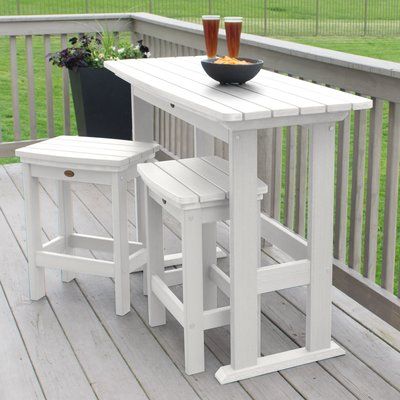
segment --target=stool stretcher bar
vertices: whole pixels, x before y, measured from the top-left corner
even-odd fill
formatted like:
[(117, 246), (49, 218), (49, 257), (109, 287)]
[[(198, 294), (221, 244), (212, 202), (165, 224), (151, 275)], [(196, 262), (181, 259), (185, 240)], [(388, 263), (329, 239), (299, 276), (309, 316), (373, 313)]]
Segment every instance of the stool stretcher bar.
[[(68, 236), (68, 247), (73, 248), (89, 249), (111, 253), (113, 252), (114, 240), (113, 238), (108, 238), (91, 235), (81, 234), (75, 233)], [(129, 253), (131, 254), (129, 258), (129, 273), (143, 271), (143, 266), (147, 261), (147, 252), (142, 243), (138, 242), (129, 241)], [(50, 252), (62, 252), (65, 248), (64, 236), (57, 236), (57, 237), (44, 244), (42, 249)], [(164, 260), (165, 267), (173, 266), (182, 264), (182, 253), (166, 254)], [(217, 246), (217, 258), (222, 258), (226, 257), (226, 253)], [(175, 284), (182, 284), (182, 277), (179, 283)]]
[[(109, 238), (90, 235), (81, 234), (77, 234), (73, 233), (68, 238), (68, 243), (69, 247), (87, 249), (94, 250), (111, 253), (115, 250), (113, 248), (114, 242), (114, 238)], [(139, 250), (143, 247), (142, 243), (129, 241), (129, 250), (130, 254), (135, 252)]]
[(224, 366), (220, 368), (215, 375), (216, 379), (222, 384), (229, 383), (265, 374), (314, 362), (337, 356), (344, 355), (345, 351), (338, 346), (335, 342), (331, 341), (330, 348), (313, 351), (308, 351), (305, 347), (257, 358), (257, 364), (246, 368), (238, 369), (233, 369), (231, 365)]
[(183, 325), (183, 318), (184, 320), (183, 311), (183, 304), (178, 298), (161, 279), (159, 276), (154, 276), (153, 274), (151, 281), (151, 287), (153, 292), (157, 297), (180, 324)]
[[(166, 308), (183, 327), (184, 325), (184, 311), (183, 304), (174, 293), (170, 290), (168, 286), (159, 276), (153, 275), (151, 280), (152, 290), (153, 292)], [(230, 307), (228, 306), (203, 311), (203, 322), (204, 330), (210, 329), (223, 326), (230, 324)]]
[[(182, 264), (182, 253), (176, 253), (172, 254), (168, 254), (164, 256), (164, 266), (166, 267), (180, 265)], [(216, 249), (217, 253), (217, 258), (223, 258), (227, 257), (227, 255), (221, 248), (217, 247)]]
[(50, 252), (60, 252), (64, 250), (65, 248), (65, 243), (64, 236), (58, 236), (44, 244), (43, 245), (43, 250)]
[(35, 260), (38, 267), (50, 268), (80, 273), (90, 274), (107, 277), (114, 277), (114, 262), (94, 259), (65, 254), (62, 254), (44, 251), (37, 251)]
[[(310, 283), (310, 264), (309, 260), (301, 260), (297, 261), (290, 261), (290, 262), (263, 267), (257, 270), (257, 290), (258, 294), (300, 286), (309, 285)], [(215, 265), (212, 265), (210, 269), (210, 278), (226, 296), (230, 297), (230, 278), (219, 268)]]

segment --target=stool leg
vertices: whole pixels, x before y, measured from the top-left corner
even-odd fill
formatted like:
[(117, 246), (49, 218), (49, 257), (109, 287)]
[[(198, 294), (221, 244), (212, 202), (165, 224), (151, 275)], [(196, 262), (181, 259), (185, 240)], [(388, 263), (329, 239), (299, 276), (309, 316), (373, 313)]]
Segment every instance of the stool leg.
[(39, 184), (38, 179), (31, 176), (30, 164), (23, 164), (23, 177), (26, 220), (27, 244), (28, 265), (29, 275), (29, 287), (31, 300), (38, 300), (44, 296), (45, 296), (45, 273), (44, 268), (37, 267), (35, 260), (36, 256), (36, 251), (42, 249), (41, 236), (40, 208), (39, 205)]
[(217, 263), (216, 246), (216, 222), (209, 223), (203, 224), (202, 229), (202, 244), (203, 248), (202, 252), (203, 258), (203, 283), (204, 287), (203, 291), (204, 305), (204, 310), (208, 310), (217, 308), (217, 287), (213, 281), (209, 277), (210, 266)]
[(203, 313), (203, 271), (202, 230), (201, 209), (184, 212), (182, 231), (183, 276), (183, 295), (184, 317), (184, 335), (185, 357), (185, 370), (187, 374), (194, 374), (204, 371), (204, 336)]
[(113, 226), (114, 245), (115, 283), (115, 292), (116, 314), (121, 316), (127, 314), (130, 310), (130, 287), (129, 264), (128, 222), (127, 211), (127, 184), (126, 175), (119, 173), (114, 173), (112, 179), (112, 204)]
[(163, 239), (162, 208), (149, 196), (147, 188), (145, 190), (145, 204), (146, 226), (146, 240), (148, 252), (147, 273), (148, 303), (148, 311), (149, 323), (152, 327), (166, 324), (166, 311), (164, 306), (155, 295), (151, 288), (151, 284), (152, 276), (157, 275), (164, 281), (164, 264)]
[[(73, 254), (74, 250), (68, 246), (68, 238), (73, 232), (73, 221), (72, 198), (71, 191), (70, 182), (62, 181), (57, 181), (58, 189), (58, 229), (59, 235), (64, 237), (64, 248), (66, 254)], [(63, 282), (70, 282), (75, 278), (75, 274), (73, 272), (61, 270), (61, 278)]]
[[(141, 178), (137, 177), (135, 180), (135, 192), (136, 206), (135, 210), (136, 214), (136, 223), (137, 241), (143, 243), (144, 246), (146, 246), (146, 240), (145, 203), (145, 189), (144, 184)], [(147, 264), (143, 266), (143, 294), (147, 296)]]

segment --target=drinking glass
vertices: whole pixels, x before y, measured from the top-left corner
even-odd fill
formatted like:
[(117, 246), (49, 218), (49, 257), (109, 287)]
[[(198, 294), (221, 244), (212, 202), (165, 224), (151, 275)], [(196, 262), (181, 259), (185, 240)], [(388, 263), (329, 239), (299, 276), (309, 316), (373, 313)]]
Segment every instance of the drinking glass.
[(216, 15), (203, 15), (202, 18), (204, 33), (205, 38), (206, 50), (208, 58), (212, 58), (216, 57), (218, 44), (218, 35), (220, 20), (220, 16)]
[(241, 36), (243, 17), (227, 17), (223, 19), (225, 24), (226, 37), (228, 52), (229, 57), (237, 58), (239, 54), (240, 44), (240, 36)]

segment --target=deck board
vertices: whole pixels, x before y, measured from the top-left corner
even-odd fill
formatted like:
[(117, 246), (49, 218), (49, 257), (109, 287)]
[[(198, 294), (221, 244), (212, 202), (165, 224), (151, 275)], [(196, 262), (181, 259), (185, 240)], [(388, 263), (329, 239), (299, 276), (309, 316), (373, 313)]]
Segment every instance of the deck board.
[[(8, 224), (2, 218), (0, 230), (0, 241), (2, 249), (0, 253), (0, 280), (25, 344), (46, 397), (51, 398), (75, 399), (79, 398), (92, 399), (96, 398), (92, 388), (73, 351), (67, 337), (65, 335), (47, 298), (36, 302), (30, 302), (28, 298), (27, 263), (24, 255), (14, 236), (19, 232), (20, 237), (25, 236), (22, 232), (24, 218), (23, 203), (19, 193), (5, 172), (4, 168), (0, 168), (0, 177), (1, 187), (0, 206), (7, 219)], [(13, 226), (13, 233), (9, 228)]]
[[(229, 360), (229, 329), (225, 327), (211, 330), (206, 333), (206, 372), (191, 377), (184, 375), (183, 330), (169, 315), (167, 326), (150, 328), (147, 323), (147, 302), (141, 291), (141, 273), (131, 274), (131, 288), (132, 312), (123, 318), (114, 315), (114, 287), (111, 279), (80, 275), (76, 283), (62, 284), (56, 271), (49, 271), (47, 278), (47, 298), (32, 304), (27, 298), (27, 270), (25, 250), (24, 219), (20, 164), (0, 168), (0, 263), (0, 281), (8, 301), (0, 296), (0, 324), (7, 324), (7, 332), (19, 332), (12, 344), (21, 358), (14, 356), (13, 375), (0, 390), (10, 390), (12, 384), (29, 393), (23, 398), (95, 398), (108, 400), (113, 398), (188, 399), (251, 399), (262, 400), (266, 397), (276, 399), (396, 399), (400, 398), (400, 377), (398, 369), (391, 366), (400, 361), (399, 347), (400, 333), (392, 329), (352, 300), (334, 291), (333, 336), (349, 351), (346, 356), (263, 376), (224, 386), (219, 385), (214, 377), (215, 371)], [(305, 324), (304, 307), (304, 290), (301, 288), (263, 295), (262, 340), (262, 352), (267, 354), (303, 345)], [(81, 233), (111, 236), (112, 225), (110, 209), (110, 189), (104, 186), (74, 184), (73, 189), (76, 230)], [(49, 181), (43, 181), (40, 195), (43, 202), (44, 237), (53, 237), (56, 233), (56, 189)], [(166, 218), (165, 245), (167, 253), (180, 250), (179, 229), (171, 218)], [(229, 226), (219, 223), (218, 240), (221, 247), (227, 249)], [(131, 237), (135, 236), (135, 223), (132, 192), (129, 196), (129, 230)], [(272, 252), (268, 255), (263, 254), (264, 263), (269, 264), (280, 255)], [(92, 257), (110, 257), (95, 251)], [(227, 268), (227, 260), (221, 260), (221, 267)]]
[[(3, 289), (0, 286), (0, 329), (2, 336), (0, 343), (0, 358), (2, 361), (0, 364), (0, 398), (12, 400), (25, 399), (44, 399), (43, 393), (20, 334), (6, 299)], [(0, 218), (4, 222), (4, 217), (1, 213)]]

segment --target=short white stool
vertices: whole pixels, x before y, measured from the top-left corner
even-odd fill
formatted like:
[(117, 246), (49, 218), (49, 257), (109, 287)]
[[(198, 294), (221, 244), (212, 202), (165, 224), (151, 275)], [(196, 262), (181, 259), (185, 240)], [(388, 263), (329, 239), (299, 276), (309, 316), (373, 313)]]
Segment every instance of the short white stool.
[[(110, 277), (115, 279), (115, 294), (116, 314), (123, 315), (130, 311), (130, 284), (129, 273), (146, 263), (146, 251), (141, 242), (128, 242), (127, 183), (137, 177), (137, 164), (153, 158), (159, 147), (157, 144), (109, 139), (71, 136), (61, 136), (18, 149), (15, 154), (20, 157), (23, 164), (23, 174), (25, 201), (28, 254), (30, 296), (32, 300), (37, 300), (45, 296), (45, 268), (62, 269), (62, 279), (67, 282), (73, 279), (76, 272)], [(80, 182), (111, 185), (112, 192), (113, 239), (74, 233), (70, 182)], [(42, 246), (41, 239), (41, 228), (39, 200), (39, 178), (48, 178), (58, 181), (59, 225), (57, 237)], [(113, 261), (98, 260), (74, 255), (73, 248), (83, 248), (113, 253)]]
[[(228, 163), (223, 159), (216, 157), (204, 157), (143, 164), (138, 164), (138, 172), (146, 186), (146, 223), (148, 252), (147, 277), (149, 321), (150, 326), (158, 326), (166, 323), (166, 308), (184, 328), (185, 368), (187, 375), (204, 371), (204, 330), (230, 324), (230, 307), (217, 307), (217, 287), (216, 283), (221, 275), (216, 264), (216, 221), (229, 219), (229, 186)], [(162, 209), (166, 210), (182, 224), (182, 269), (164, 270), (163, 256)], [(183, 303), (168, 287), (183, 283)], [(259, 180), (258, 191), (258, 201), (267, 191), (267, 186)]]

